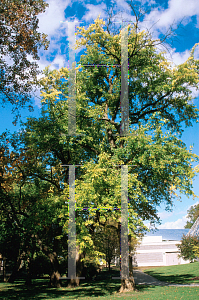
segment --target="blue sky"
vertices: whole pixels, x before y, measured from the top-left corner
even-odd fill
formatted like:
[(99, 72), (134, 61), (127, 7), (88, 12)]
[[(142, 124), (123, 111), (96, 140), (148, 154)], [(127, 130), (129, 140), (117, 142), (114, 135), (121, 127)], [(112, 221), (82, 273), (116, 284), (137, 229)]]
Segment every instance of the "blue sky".
[[(106, 1), (102, 2), (98, 0), (92, 1), (52, 0), (48, 0), (49, 6), (45, 13), (39, 16), (39, 31), (47, 34), (50, 41), (50, 45), (47, 51), (41, 50), (38, 65), (42, 71), (47, 65), (51, 64), (51, 69), (57, 69), (68, 66), (68, 41), (72, 46), (74, 42), (74, 31), (68, 22), (73, 21), (78, 21), (80, 26), (88, 26), (99, 16), (105, 20), (107, 17), (106, 9), (110, 7), (112, 1)], [(159, 37), (169, 29), (170, 25), (176, 26), (181, 21), (181, 26), (176, 31), (176, 37), (173, 38), (169, 50), (168, 59), (173, 61), (176, 65), (184, 62), (189, 56), (189, 52), (195, 43), (199, 43), (199, 6), (197, 0), (183, 0), (147, 1), (142, 1), (145, 8), (149, 7), (153, 7), (151, 11), (145, 14), (140, 25), (143, 29), (150, 28), (154, 38)], [(192, 205), (199, 203), (199, 199), (194, 201), (182, 195), (181, 201), (175, 201), (173, 212), (166, 212), (163, 205), (158, 212), (162, 221), (162, 225), (158, 228), (183, 228), (186, 222), (187, 209)], [(186, 143), (187, 147), (194, 144), (193, 152), (199, 155), (199, 143), (198, 139), (199, 123), (195, 123), (193, 127), (185, 128), (184, 132), (181, 139)], [(6, 108), (1, 109), (0, 114), (1, 118), (0, 127), (0, 133), (8, 129), (12, 132), (19, 129), (19, 125), (15, 126), (12, 124), (13, 118), (11, 112), (12, 106), (7, 104)], [(122, 15), (123, 19), (134, 21), (131, 10), (125, 0), (116, 0), (115, 12), (119, 13), (118, 18)], [(34, 98), (35, 104), (33, 114), (24, 108), (21, 112), (23, 121), (29, 116), (38, 116), (40, 111), (40, 92), (37, 91)], [(193, 90), (194, 102), (199, 109), (199, 92)], [(199, 196), (199, 175), (194, 182), (194, 192)], [(80, 51), (76, 52), (76, 61), (78, 61), (81, 54), (83, 53), (84, 49)], [(199, 48), (197, 46), (195, 55), (199, 59)]]

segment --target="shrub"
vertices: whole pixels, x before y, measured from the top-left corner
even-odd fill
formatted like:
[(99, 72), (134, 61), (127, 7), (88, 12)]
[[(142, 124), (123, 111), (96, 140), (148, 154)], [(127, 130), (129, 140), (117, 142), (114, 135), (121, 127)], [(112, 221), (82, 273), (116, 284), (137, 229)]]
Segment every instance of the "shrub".
[(49, 258), (45, 255), (41, 253), (40, 252), (32, 262), (31, 267), (31, 272), (34, 278), (35, 277), (42, 276), (46, 274), (48, 274), (49, 275), (51, 271), (51, 264)]
[(82, 274), (84, 278), (85, 277), (87, 279), (91, 280), (95, 278), (98, 274), (100, 270), (100, 268), (97, 264), (93, 263), (91, 263), (87, 262), (84, 266)]

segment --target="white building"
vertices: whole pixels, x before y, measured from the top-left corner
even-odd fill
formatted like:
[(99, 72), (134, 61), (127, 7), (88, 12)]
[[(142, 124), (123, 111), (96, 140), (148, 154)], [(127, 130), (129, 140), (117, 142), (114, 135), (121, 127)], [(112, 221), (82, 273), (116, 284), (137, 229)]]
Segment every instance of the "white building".
[(142, 240), (141, 244), (138, 246), (135, 254), (133, 260), (133, 265), (138, 267), (145, 266), (165, 266), (182, 264), (186, 264), (190, 262), (189, 260), (186, 261), (181, 258), (178, 257), (179, 251), (176, 245), (182, 243), (179, 241), (173, 241), (162, 240), (162, 236), (145, 236)]

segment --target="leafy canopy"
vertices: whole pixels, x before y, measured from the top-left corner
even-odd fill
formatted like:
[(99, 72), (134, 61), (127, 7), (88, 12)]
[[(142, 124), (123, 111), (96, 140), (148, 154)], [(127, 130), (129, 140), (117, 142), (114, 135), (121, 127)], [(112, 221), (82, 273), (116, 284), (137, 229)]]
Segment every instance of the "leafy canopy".
[(31, 101), (31, 93), (33, 86), (31, 82), (36, 81), (37, 75), (39, 73), (38, 66), (35, 62), (31, 62), (27, 55), (30, 55), (34, 61), (39, 59), (38, 53), (38, 49), (44, 46), (46, 50), (48, 47), (47, 35), (38, 32), (38, 14), (43, 13), (48, 5), (44, 0), (2, 0), (0, 8), (0, 30), (1, 34), (0, 41), (0, 90), (1, 104), (11, 103), (13, 106), (13, 112), (24, 106)]
[[(68, 125), (69, 70), (65, 68), (51, 71), (47, 67), (44, 71), (44, 77), (40, 80), (42, 100), (42, 110), (40, 118), (29, 118), (20, 133), (14, 136), (12, 140), (13, 145), (28, 153), (28, 168), (23, 170), (31, 177), (50, 184), (51, 199), (56, 202), (59, 208), (56, 220), (62, 225), (64, 232), (68, 234), (68, 203), (67, 199), (69, 194), (68, 167), (61, 167), (66, 164), (83, 165), (76, 168), (76, 225), (78, 250), (94, 260), (98, 259), (103, 253), (96, 242), (96, 235), (102, 228), (106, 229), (110, 223), (114, 224), (116, 232), (120, 232), (121, 220), (121, 169), (118, 165), (124, 164), (128, 166), (128, 186), (129, 236), (136, 237), (146, 229), (143, 222), (147, 220), (154, 224), (159, 221), (157, 211), (160, 204), (165, 203), (167, 209), (172, 208), (173, 202), (178, 196), (178, 192), (195, 197), (192, 187), (193, 178), (198, 172), (198, 168), (193, 168), (192, 163), (197, 162), (199, 157), (192, 152), (192, 147), (188, 150), (180, 138), (183, 121), (188, 126), (198, 118), (198, 111), (192, 102), (191, 88), (198, 88), (198, 65), (199, 61), (194, 59), (194, 47), (188, 60), (175, 68), (166, 58), (166, 54), (157, 52), (158, 41), (154, 41), (145, 31), (137, 32), (136, 26), (128, 25), (129, 44), (129, 135), (120, 137), (120, 97), (122, 68), (109, 66), (113, 64), (121, 65), (121, 34), (112, 34), (103, 29), (104, 22), (98, 18), (88, 29), (79, 28), (79, 33), (83, 37), (77, 41), (77, 47), (85, 45), (87, 49), (85, 55), (81, 56), (80, 65), (76, 67), (76, 88), (77, 92), (76, 103), (76, 132), (84, 135), (68, 136)], [(41, 195), (41, 201), (47, 199)], [(99, 66), (85, 66), (94, 64)], [(52, 169), (51, 174), (47, 170)]]
[[(198, 60), (194, 60), (194, 51), (196, 46), (192, 49), (189, 59), (184, 63), (175, 68), (166, 58), (165, 53), (156, 52), (158, 42), (145, 32), (137, 32), (135, 27), (128, 25), (129, 71), (129, 110), (130, 136), (120, 137), (120, 123), (119, 119), (120, 107), (121, 71), (117, 68), (109, 65), (121, 65), (121, 33), (113, 35), (103, 29), (104, 21), (97, 18), (94, 24), (90, 25), (88, 29), (80, 28), (78, 33), (82, 36), (77, 42), (76, 47), (86, 46), (86, 54), (81, 56), (80, 65), (76, 67), (76, 89), (77, 133), (85, 134), (81, 136), (68, 136), (68, 100), (68, 82), (69, 70), (65, 68), (51, 71), (47, 67), (44, 71), (45, 76), (40, 82), (42, 89), (42, 117), (38, 120), (29, 120), (26, 135), (30, 143), (33, 135), (37, 141), (36, 147), (44, 148), (44, 142), (48, 141), (47, 150), (57, 163), (74, 164), (81, 164), (76, 179), (76, 196), (77, 206), (90, 208), (82, 213), (77, 212), (77, 224), (81, 225), (79, 235), (91, 234), (92, 239), (93, 226), (105, 225), (109, 218), (114, 218), (120, 224), (120, 212), (113, 209), (121, 206), (121, 169), (115, 165), (124, 164), (129, 165), (128, 185), (129, 205), (129, 225), (130, 235), (138, 234), (139, 230), (144, 229), (143, 220), (149, 220), (153, 223), (159, 220), (157, 214), (157, 208), (164, 201), (167, 208), (172, 207), (173, 201), (178, 196), (177, 191), (184, 193), (188, 196), (196, 196), (192, 190), (192, 181), (198, 170), (192, 167), (192, 162), (198, 161), (198, 156), (192, 153), (192, 149), (187, 150), (185, 145), (179, 138), (183, 121), (188, 127), (198, 116), (198, 111), (191, 101), (192, 97), (190, 87), (198, 88)], [(80, 242), (83, 248), (85, 243)]]

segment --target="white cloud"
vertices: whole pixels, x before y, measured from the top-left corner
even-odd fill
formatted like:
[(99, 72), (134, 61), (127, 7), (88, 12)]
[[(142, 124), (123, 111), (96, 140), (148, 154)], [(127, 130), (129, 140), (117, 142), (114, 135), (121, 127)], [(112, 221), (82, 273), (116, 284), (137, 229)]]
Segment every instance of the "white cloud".
[(71, 4), (71, 0), (47, 0), (49, 1), (45, 1), (49, 4), (49, 6), (46, 10), (45, 13), (43, 13), (38, 16), (39, 22), (39, 31), (47, 34), (50, 36), (55, 34), (62, 24), (63, 23), (60, 23), (65, 21), (65, 8)]
[(117, 4), (117, 8), (121, 9), (119, 10), (124, 9), (128, 11), (131, 11), (132, 10), (129, 5), (126, 1), (127, 0), (117, 0), (115, 1)]
[[(176, 49), (174, 48), (170, 48), (170, 52), (167, 52), (165, 55), (165, 56), (170, 63), (171, 61), (172, 66), (176, 66), (184, 63), (190, 56), (190, 50), (186, 50), (182, 52), (176, 52)], [(193, 98), (197, 98), (199, 95), (199, 90), (195, 89), (197, 88), (190, 87), (189, 88), (192, 92), (192, 96)], [(199, 47), (196, 47), (196, 49), (194, 54), (195, 59), (198, 59), (199, 57)]]
[(134, 23), (136, 19), (134, 15), (130, 14), (132, 13), (132, 9), (131, 8), (126, 1), (127, 0), (116, 0), (116, 5), (117, 3), (116, 9), (117, 9), (116, 13), (118, 13), (114, 16), (113, 21), (117, 21), (118, 22), (124, 20), (122, 21), (132, 22)]
[(98, 5), (88, 4), (87, 3), (86, 8), (90, 10), (87, 12), (86, 13), (83, 17), (83, 19), (87, 21), (94, 20), (98, 17), (99, 13), (100, 15), (100, 17), (104, 19), (105, 17), (105, 13), (106, 7), (105, 3), (102, 3)]
[(158, 226), (158, 229), (183, 229), (188, 219), (187, 220), (187, 216), (183, 216), (183, 217), (177, 220), (178, 221), (171, 222), (167, 222), (164, 224)]
[(59, 53), (51, 63), (50, 69), (59, 69), (63, 67), (66, 67), (67, 62), (66, 61), (63, 55), (59, 55)]
[(38, 106), (38, 108), (41, 108), (41, 98), (40, 93), (41, 95), (40, 89), (37, 89), (34, 93), (33, 97), (34, 95), (35, 106)]
[[(176, 65), (182, 64), (183, 63), (188, 59), (190, 55), (190, 51), (188, 50), (183, 51), (185, 52), (175, 52), (176, 49), (174, 48), (171, 54), (172, 60), (172, 62)], [(169, 57), (168, 58), (169, 60)]]
[(158, 218), (159, 216), (161, 220), (164, 219), (166, 219), (174, 214), (174, 212), (170, 212), (164, 211), (163, 212), (159, 212), (158, 214)]
[(199, 15), (199, 6), (197, 2), (198, 1), (192, 0), (170, 0), (168, 3), (168, 8), (164, 11), (162, 7), (159, 7), (155, 10), (154, 10), (149, 14), (145, 17), (145, 21), (146, 21), (151, 24), (155, 24), (154, 27), (156, 28), (163, 29), (167, 28), (175, 22), (175, 23), (180, 21), (184, 18), (183, 22), (184, 26), (186, 24), (190, 21), (190, 17)]
[[(188, 216), (187, 214), (181, 218), (177, 219), (179, 220), (164, 223), (164, 224), (158, 226), (159, 229), (183, 229), (187, 222), (188, 220), (189, 222)], [(199, 204), (199, 201), (197, 201), (197, 202), (191, 205), (187, 208), (187, 212), (191, 207), (191, 206), (195, 206), (195, 205)], [(164, 212), (161, 214), (163, 214), (164, 217)], [(177, 212), (176, 214), (179, 214), (180, 212), (179, 213)], [(161, 213), (159, 213), (159, 217), (160, 215)]]

